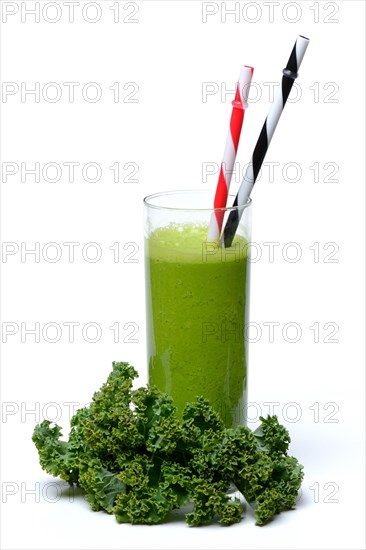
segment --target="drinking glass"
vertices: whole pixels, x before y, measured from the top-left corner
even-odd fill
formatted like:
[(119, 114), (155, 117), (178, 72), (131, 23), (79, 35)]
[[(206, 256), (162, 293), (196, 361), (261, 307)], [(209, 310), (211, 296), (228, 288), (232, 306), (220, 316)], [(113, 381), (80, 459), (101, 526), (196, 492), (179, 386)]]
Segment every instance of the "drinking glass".
[[(198, 395), (207, 399), (229, 427), (245, 423), (247, 396), (248, 362), (248, 344), (244, 336), (249, 313), (250, 266), (249, 249), (251, 234), (251, 199), (244, 205), (214, 210), (214, 193), (203, 190), (188, 191), (173, 191), (153, 194), (144, 199), (145, 259), (147, 342), (149, 382), (170, 395), (181, 414), (186, 403), (195, 401)], [(237, 209), (241, 217), (238, 229), (231, 246), (226, 249), (221, 243), (207, 241), (208, 225), (217, 212), (223, 217), (223, 228), (232, 209)], [(229, 195), (228, 204), (235, 198)]]

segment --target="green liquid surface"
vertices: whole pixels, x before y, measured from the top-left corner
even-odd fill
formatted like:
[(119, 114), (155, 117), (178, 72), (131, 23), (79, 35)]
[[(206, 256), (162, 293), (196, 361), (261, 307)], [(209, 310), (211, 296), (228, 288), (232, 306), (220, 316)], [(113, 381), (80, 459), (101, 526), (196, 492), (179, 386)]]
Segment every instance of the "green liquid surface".
[(196, 396), (202, 395), (209, 400), (228, 426), (243, 424), (246, 401), (247, 353), (244, 337), (244, 325), (247, 321), (249, 277), (247, 253), (247, 241), (238, 235), (230, 248), (224, 249), (213, 243), (206, 243), (207, 227), (187, 224), (183, 225), (173, 225), (154, 231), (145, 242), (146, 257), (147, 339), (149, 370), (149, 382), (171, 395), (180, 413), (186, 403), (195, 400)]

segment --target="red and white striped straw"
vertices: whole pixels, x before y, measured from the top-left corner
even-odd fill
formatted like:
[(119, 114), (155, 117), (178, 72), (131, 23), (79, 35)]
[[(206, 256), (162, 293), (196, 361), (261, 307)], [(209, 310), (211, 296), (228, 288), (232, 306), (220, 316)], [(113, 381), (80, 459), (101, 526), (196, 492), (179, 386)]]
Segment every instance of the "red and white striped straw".
[[(234, 167), (239, 142), (244, 118), (244, 114), (246, 109), (250, 86), (254, 69), (249, 66), (243, 66), (241, 70), (236, 90), (235, 98), (232, 103), (233, 107), (230, 123), (230, 127), (227, 138), (223, 160), (221, 164), (220, 172), (214, 202), (214, 209), (226, 208), (227, 199)], [(207, 240), (219, 242), (224, 216), (224, 210), (216, 210), (212, 213), (209, 227)]]

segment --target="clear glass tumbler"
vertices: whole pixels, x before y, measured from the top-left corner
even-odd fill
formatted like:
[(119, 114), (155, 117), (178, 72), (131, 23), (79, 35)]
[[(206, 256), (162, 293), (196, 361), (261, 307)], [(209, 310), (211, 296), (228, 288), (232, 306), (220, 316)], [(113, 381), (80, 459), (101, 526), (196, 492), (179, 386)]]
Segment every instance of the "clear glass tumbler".
[[(248, 345), (244, 338), (245, 326), (248, 322), (250, 277), (249, 245), (251, 237), (251, 200), (244, 206), (221, 209), (224, 225), (232, 209), (240, 209), (241, 220), (232, 245), (226, 248), (215, 242), (207, 241), (208, 226), (213, 212), (214, 193), (196, 190), (159, 193), (145, 197), (144, 203), (147, 340), (149, 383), (170, 394), (180, 414), (186, 403), (194, 401), (198, 395), (205, 396), (221, 416), (227, 426), (244, 425), (247, 397)], [(233, 197), (229, 196), (228, 203), (233, 202)]]

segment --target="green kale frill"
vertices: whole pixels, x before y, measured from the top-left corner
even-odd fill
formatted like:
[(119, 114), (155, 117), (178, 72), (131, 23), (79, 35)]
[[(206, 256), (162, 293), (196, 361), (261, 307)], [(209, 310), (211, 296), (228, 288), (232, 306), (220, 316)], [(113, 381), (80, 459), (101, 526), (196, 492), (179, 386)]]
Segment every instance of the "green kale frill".
[(279, 424), (276, 416), (261, 417), (261, 425), (253, 432), (247, 427), (226, 428), (220, 417), (205, 399), (198, 397), (195, 402), (187, 404), (180, 419), (169, 396), (152, 387), (132, 389), (133, 380), (138, 374), (128, 363), (115, 362), (107, 381), (94, 396), (90, 406), (78, 410), (71, 420), (71, 429), (67, 443), (61, 440), (61, 428), (45, 420), (34, 428), (33, 440), (38, 450), (41, 467), (47, 472), (81, 488), (93, 510), (113, 513), (118, 521), (136, 524), (155, 524), (165, 520), (170, 511), (193, 502), (193, 510), (185, 515), (187, 523), (192, 526), (206, 525), (217, 519), (221, 524), (228, 525), (241, 521), (243, 508), (239, 499), (228, 496), (228, 488), (233, 485), (240, 491), (254, 511), (257, 525), (264, 525), (280, 512), (294, 508), (303, 476), (303, 468), (294, 457), (288, 456), (290, 438), (287, 430)]

